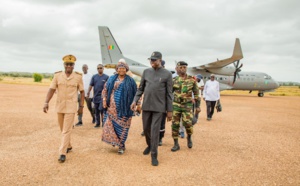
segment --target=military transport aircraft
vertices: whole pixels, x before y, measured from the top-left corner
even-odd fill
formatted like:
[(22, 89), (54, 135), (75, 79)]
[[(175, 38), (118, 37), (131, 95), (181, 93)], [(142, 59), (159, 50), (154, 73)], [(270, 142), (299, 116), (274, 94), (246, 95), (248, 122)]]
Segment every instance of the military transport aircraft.
[[(239, 39), (237, 37), (235, 44), (232, 57), (226, 59), (220, 60), (206, 64), (187, 68), (187, 73), (191, 75), (201, 74), (203, 76), (204, 84), (209, 78), (212, 73), (216, 75), (216, 79), (220, 84), (220, 91), (225, 90), (250, 90), (249, 94), (254, 90), (258, 90), (258, 96), (263, 97), (265, 92), (270, 92), (275, 90), (280, 85), (273, 79), (268, 74), (259, 72), (241, 72), (241, 67), (244, 65), (238, 65), (243, 56)], [(107, 68), (115, 68), (116, 65), (119, 59), (124, 58), (130, 67), (130, 71), (134, 74), (141, 76), (144, 70), (145, 69), (150, 67), (125, 57), (123, 55), (118, 45), (108, 27), (104, 26), (99, 26), (100, 45), (103, 65)], [(174, 73), (175, 68), (173, 69), (167, 69)], [(227, 66), (231, 64), (235, 66)]]

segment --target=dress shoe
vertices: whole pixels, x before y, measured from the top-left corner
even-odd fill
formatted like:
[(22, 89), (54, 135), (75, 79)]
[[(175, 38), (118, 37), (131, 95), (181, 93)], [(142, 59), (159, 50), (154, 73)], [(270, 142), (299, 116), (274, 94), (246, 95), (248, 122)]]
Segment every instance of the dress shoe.
[(60, 158), (57, 160), (61, 163), (64, 163), (66, 159), (66, 156), (64, 155), (60, 155)]
[(94, 128), (100, 128), (100, 125), (95, 125)]
[(149, 145), (144, 151), (143, 153), (144, 155), (148, 155), (149, 154), (151, 149), (150, 149)]
[(72, 147), (68, 148), (67, 149), (67, 153), (69, 153), (72, 149)]
[(83, 125), (82, 121), (80, 121), (76, 124), (74, 125), (76, 126), (82, 126)]
[(158, 166), (159, 163), (157, 159), (157, 155), (151, 155), (151, 162), (152, 166)]

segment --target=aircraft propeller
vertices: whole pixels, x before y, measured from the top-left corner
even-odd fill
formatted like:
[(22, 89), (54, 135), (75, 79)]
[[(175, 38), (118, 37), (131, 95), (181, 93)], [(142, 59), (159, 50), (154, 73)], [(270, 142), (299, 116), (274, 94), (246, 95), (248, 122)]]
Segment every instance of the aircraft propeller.
[(235, 83), (236, 79), (236, 77), (240, 78), (239, 73), (240, 72), (243, 65), (242, 63), (239, 67), (239, 64), (240, 60), (237, 60), (237, 63), (233, 63), (236, 69), (234, 73), (234, 77), (233, 84)]

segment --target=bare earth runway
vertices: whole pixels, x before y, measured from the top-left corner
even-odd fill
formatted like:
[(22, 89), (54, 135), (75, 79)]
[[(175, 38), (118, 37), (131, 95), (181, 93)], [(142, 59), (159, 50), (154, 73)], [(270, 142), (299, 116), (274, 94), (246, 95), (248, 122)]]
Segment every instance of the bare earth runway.
[(49, 114), (43, 114), (42, 109), (48, 86), (22, 85), (0, 84), (0, 136), (1, 140), (0, 153), (0, 185), (143, 185), (300, 185), (300, 97), (283, 97), (267, 96), (260, 98), (255, 95), (221, 95), (223, 109), (222, 113), (215, 113), (212, 121), (206, 121), (205, 113), (205, 102), (201, 103), (200, 121), (195, 125), (193, 139), (194, 145), (192, 149), (187, 148), (186, 139), (180, 139), (181, 150), (175, 153), (170, 151), (173, 144), (171, 136), (170, 122), (166, 124), (166, 135), (163, 141), (163, 146), (159, 147), (158, 159), (160, 163), (158, 167), (151, 166), (150, 157), (142, 154), (145, 147), (145, 140), (140, 134), (142, 130), (141, 117), (134, 117), (129, 134), (124, 155), (117, 155), (117, 149), (102, 142), (101, 137), (102, 128), (94, 129), (86, 107), (84, 109), (84, 125), (73, 130), (72, 137), (73, 151), (67, 155), (67, 161), (62, 164), (58, 163), (58, 149), (60, 142), (60, 134), (54, 107), (56, 95), (51, 101)]

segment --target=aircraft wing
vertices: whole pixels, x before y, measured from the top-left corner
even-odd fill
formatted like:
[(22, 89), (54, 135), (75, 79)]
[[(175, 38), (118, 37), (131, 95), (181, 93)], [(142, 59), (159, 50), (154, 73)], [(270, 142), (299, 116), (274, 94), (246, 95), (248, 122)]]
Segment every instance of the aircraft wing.
[(239, 38), (236, 38), (235, 44), (233, 52), (233, 55), (229, 58), (221, 60), (218, 60), (204, 65), (192, 67), (192, 68), (197, 69), (207, 70), (212, 69), (221, 68), (239, 60), (243, 58), (243, 54), (242, 52), (240, 43)]

